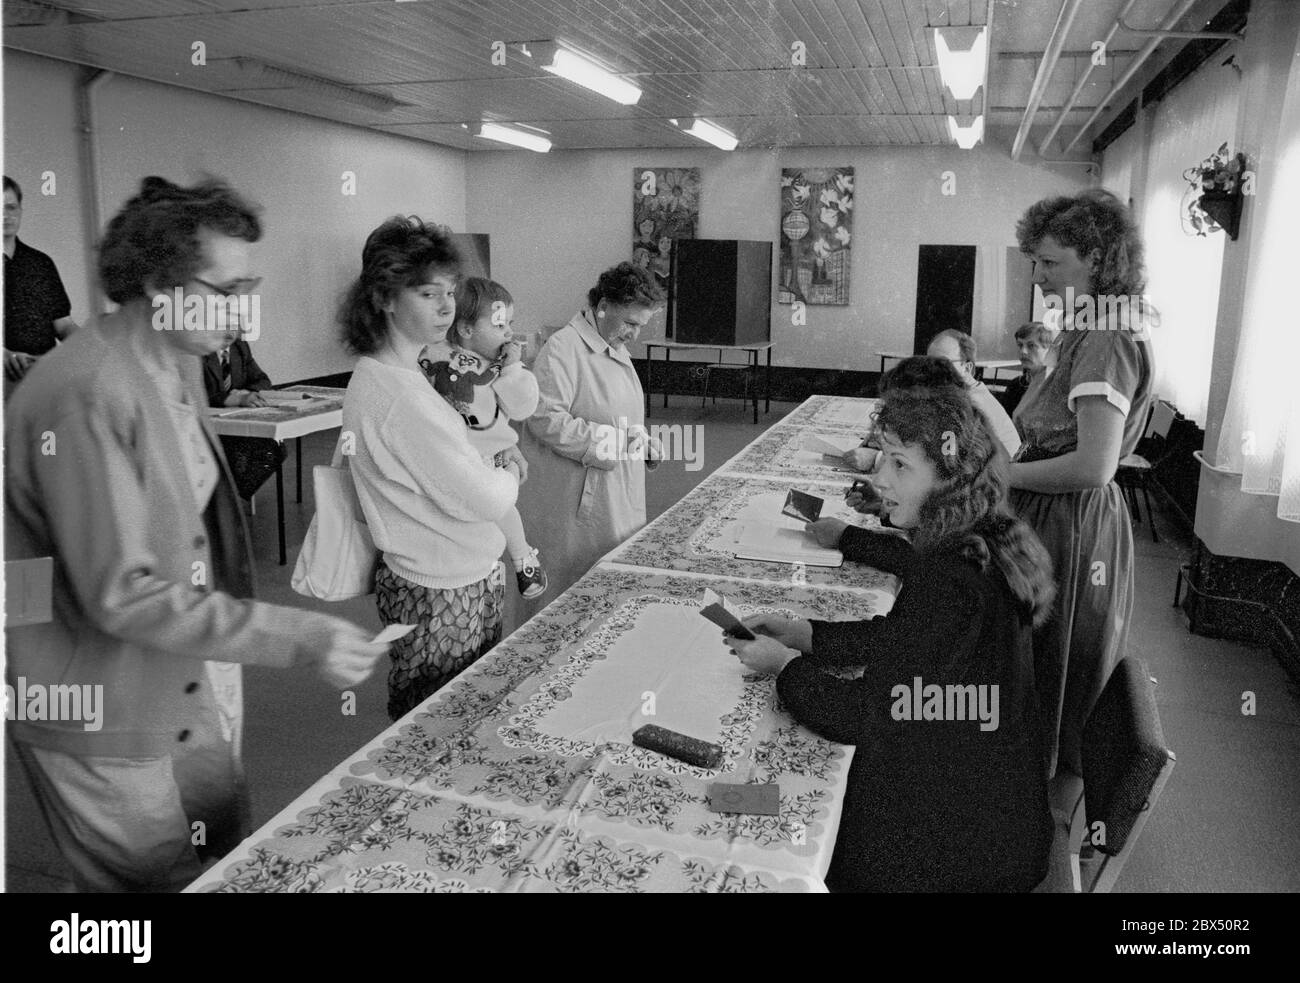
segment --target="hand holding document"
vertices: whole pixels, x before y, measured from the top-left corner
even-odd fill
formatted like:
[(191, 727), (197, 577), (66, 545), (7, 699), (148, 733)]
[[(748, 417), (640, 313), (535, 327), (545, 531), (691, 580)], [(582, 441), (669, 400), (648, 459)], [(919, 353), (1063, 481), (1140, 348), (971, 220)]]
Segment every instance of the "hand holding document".
[(702, 601), (706, 605), (700, 612), (702, 616), (722, 628), (726, 635), (751, 641), (757, 637), (750, 629), (745, 626), (729, 606), (725, 597), (705, 588)]
[(404, 625), (394, 624), (386, 627), (372, 640), (372, 644), (389, 644), (401, 638), (415, 630), (416, 625)]
[(781, 514), (805, 522), (815, 522), (820, 517), (824, 503), (823, 499), (791, 488), (788, 493)]

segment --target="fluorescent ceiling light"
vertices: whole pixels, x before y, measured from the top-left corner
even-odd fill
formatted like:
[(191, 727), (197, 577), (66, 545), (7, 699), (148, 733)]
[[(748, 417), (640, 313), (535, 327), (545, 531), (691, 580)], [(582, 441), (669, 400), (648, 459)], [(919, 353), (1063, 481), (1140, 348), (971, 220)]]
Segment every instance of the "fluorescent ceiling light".
[(963, 127), (958, 124), (956, 118), (950, 115), (947, 118), (949, 135), (961, 149), (971, 149), (982, 140), (984, 132), (984, 119), (982, 115), (976, 117), (969, 126)]
[(967, 28), (934, 28), (934, 41), (941, 78), (955, 100), (970, 100), (983, 83), (986, 69), (988, 33), (984, 27)]
[(536, 133), (515, 129), (491, 122), (482, 122), (477, 136), (505, 143), (542, 153), (548, 152), (552, 145), (550, 140)]
[[(287, 69), (247, 57), (237, 57), (232, 60), (242, 79), (257, 87), (289, 87), (305, 90), (362, 108), (386, 112), (408, 104), (382, 93), (352, 88), (340, 82)], [(239, 90), (230, 90), (237, 94)]]
[[(738, 144), (738, 138), (728, 131), (704, 119), (694, 119), (690, 127), (686, 128), (685, 132), (695, 137), (727, 151), (734, 150)], [(677, 124), (676, 120), (672, 121)]]
[(557, 46), (548, 62), (541, 65), (543, 69), (593, 91), (623, 105), (635, 105), (643, 94), (641, 88), (610, 72), (572, 51)]

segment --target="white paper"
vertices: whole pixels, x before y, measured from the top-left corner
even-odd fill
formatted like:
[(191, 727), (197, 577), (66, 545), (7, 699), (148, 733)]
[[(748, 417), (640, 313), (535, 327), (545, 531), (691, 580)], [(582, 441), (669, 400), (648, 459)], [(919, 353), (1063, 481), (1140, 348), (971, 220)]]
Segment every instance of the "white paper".
[(265, 390), (260, 392), (261, 397), (269, 404), (276, 405), (290, 404), (295, 405), (299, 404), (310, 398), (306, 393)]
[(838, 549), (820, 547), (812, 536), (800, 529), (793, 529), (768, 520), (745, 520), (732, 526), (733, 547), (736, 558), (785, 563), (802, 563), (807, 566), (840, 567), (844, 556)]
[(650, 602), (640, 609), (631, 628), (614, 639), (605, 651), (606, 659), (595, 662), (571, 687), (571, 697), (555, 703), (537, 723), (537, 730), (547, 735), (585, 741), (631, 744), (633, 731), (650, 723), (709, 742), (720, 742), (724, 726), (720, 718), (736, 709), (743, 699), (745, 670), (725, 643), (717, 626), (701, 618), (687, 617), (692, 609), (664, 602)]
[(372, 640), (372, 644), (388, 644), (401, 638), (413, 631), (418, 626), (414, 625), (400, 625), (395, 624), (389, 626), (384, 629)]
[(852, 435), (844, 436), (806, 435), (802, 449), (827, 456), (838, 458), (861, 444), (861, 438)]

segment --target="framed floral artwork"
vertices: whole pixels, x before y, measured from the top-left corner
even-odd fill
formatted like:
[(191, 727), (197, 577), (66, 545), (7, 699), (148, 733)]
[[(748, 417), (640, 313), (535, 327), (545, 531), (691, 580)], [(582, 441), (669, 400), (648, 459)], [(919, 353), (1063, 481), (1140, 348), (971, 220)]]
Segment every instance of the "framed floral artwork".
[(633, 212), (633, 259), (636, 264), (651, 270), (662, 285), (666, 285), (670, 274), (672, 242), (679, 238), (696, 238), (699, 218), (700, 168), (660, 168), (638, 167), (633, 170), (634, 191)]
[(854, 167), (832, 168), (783, 168), (780, 195), (780, 266), (777, 298), (779, 303), (801, 302), (811, 305), (847, 305), (849, 300), (854, 182)]

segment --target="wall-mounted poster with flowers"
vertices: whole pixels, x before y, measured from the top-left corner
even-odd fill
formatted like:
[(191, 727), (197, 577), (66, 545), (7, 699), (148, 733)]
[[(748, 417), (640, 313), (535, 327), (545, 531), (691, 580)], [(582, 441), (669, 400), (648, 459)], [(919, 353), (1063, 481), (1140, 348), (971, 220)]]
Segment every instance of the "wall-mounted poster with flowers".
[(698, 229), (700, 174), (699, 168), (660, 168), (634, 167), (633, 246), (633, 261), (638, 265), (651, 270), (662, 285), (666, 287), (670, 270), (672, 242), (678, 238), (696, 238)]
[(783, 169), (780, 196), (781, 208), (780, 272), (778, 284), (778, 303), (787, 303), (800, 300), (807, 304), (848, 305), (849, 297), (854, 171), (852, 167)]

